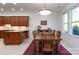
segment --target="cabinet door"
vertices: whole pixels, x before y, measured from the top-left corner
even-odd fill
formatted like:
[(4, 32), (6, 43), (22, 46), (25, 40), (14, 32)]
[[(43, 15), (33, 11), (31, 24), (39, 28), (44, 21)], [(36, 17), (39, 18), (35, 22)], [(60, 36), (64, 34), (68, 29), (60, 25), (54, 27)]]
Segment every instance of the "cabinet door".
[(13, 26), (18, 26), (19, 21), (17, 16), (10, 16), (8, 20), (10, 22), (7, 22)]
[(18, 16), (19, 24), (19, 26), (22, 26), (23, 24), (23, 17), (22, 16)]
[(6, 32), (5, 34), (4, 43), (7, 44), (20, 44), (22, 42), (20, 37), (20, 33), (18, 32)]
[(0, 17), (0, 26), (4, 24), (11, 24), (13, 26), (29, 26), (29, 17), (27, 16), (2, 16), (4, 17)]
[(4, 17), (0, 16), (0, 26), (4, 25), (3, 22), (3, 18)]
[(10, 16), (9, 20), (10, 18), (10, 22), (11, 26), (12, 26), (16, 25), (14, 23), (14, 16)]
[(22, 26), (28, 26), (29, 24), (29, 17), (27, 16), (19, 16), (19, 25)]
[(3, 38), (4, 36), (4, 31), (0, 30), (0, 37)]
[(5, 20), (5, 24), (11, 24), (11, 26), (14, 25), (14, 17), (12, 16), (7, 16), (3, 19)]
[(9, 16), (4, 16), (4, 23), (6, 24), (10, 24), (10, 21)]
[(4, 21), (4, 24), (7, 24), (7, 20), (6, 16), (3, 17)]
[(4, 37), (4, 43), (6, 44), (10, 43), (10, 38), (9, 33), (5, 32)]
[(19, 26), (19, 20), (18, 16), (14, 16), (14, 24), (15, 26)]
[(29, 31), (25, 31), (25, 35), (27, 39), (29, 36)]
[(24, 24), (25, 26), (29, 26), (29, 17), (28, 16), (24, 16), (23, 18), (24, 20)]
[(29, 17), (28, 16), (24, 16), (23, 18), (24, 20), (24, 24), (25, 26), (29, 26)]

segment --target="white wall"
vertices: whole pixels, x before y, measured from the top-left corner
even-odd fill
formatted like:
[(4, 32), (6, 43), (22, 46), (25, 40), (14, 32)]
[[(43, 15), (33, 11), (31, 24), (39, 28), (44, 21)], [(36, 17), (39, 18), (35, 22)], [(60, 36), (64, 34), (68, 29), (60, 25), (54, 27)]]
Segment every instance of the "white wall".
[(29, 12), (31, 13), (25, 12), (0, 12), (0, 16), (29, 16), (29, 28), (30, 34), (29, 34), (31, 38), (32, 36), (32, 31), (36, 29), (38, 25), (39, 26), (40, 25), (40, 21), (43, 20), (47, 20), (47, 24), (49, 25), (46, 26), (42, 25), (42, 29), (45, 29), (49, 27), (52, 29), (53, 29), (57, 30), (58, 28), (57, 24), (58, 18), (57, 20), (58, 17), (56, 16), (58, 16), (56, 12), (53, 12), (51, 15), (47, 16), (42, 16), (37, 13)]
[[(74, 7), (75, 3), (74, 6), (72, 3), (72, 5), (65, 7), (65, 8), (62, 12), (58, 13), (54, 12), (50, 15), (48, 16), (42, 16), (37, 13), (29, 12), (31, 13), (25, 12), (0, 12), (0, 16), (29, 16), (29, 34), (31, 38), (32, 36), (32, 31), (36, 29), (36, 27), (40, 25), (40, 21), (43, 20), (47, 20), (48, 21), (48, 25), (46, 26), (42, 26), (43, 29), (46, 28), (50, 27), (51, 29), (60, 30), (62, 31), (62, 13), (63, 13), (69, 10), (70, 8), (71, 10), (73, 5)], [(61, 42), (63, 46), (69, 50), (72, 54), (76, 54), (74, 53), (79, 54), (79, 37), (75, 37), (70, 35), (67, 35), (62, 33), (62, 35), (63, 41)]]
[[(69, 50), (72, 54), (79, 54), (79, 37), (76, 37), (68, 34), (64, 34), (62, 33), (62, 35), (63, 41), (61, 42), (63, 46)], [(59, 28), (62, 32), (62, 17), (63, 12), (65, 12), (73, 8), (75, 7), (73, 6), (78, 6), (76, 4), (72, 4), (72, 5), (65, 7), (65, 8), (62, 13), (59, 14)]]

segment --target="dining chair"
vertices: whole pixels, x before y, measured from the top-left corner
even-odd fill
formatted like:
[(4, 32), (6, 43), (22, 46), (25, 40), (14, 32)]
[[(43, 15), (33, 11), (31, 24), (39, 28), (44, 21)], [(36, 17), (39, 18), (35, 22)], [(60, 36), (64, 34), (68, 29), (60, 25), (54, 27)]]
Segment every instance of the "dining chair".
[(37, 34), (37, 31), (35, 29), (33, 32), (32, 30), (33, 36), (33, 38), (35, 38)]
[(52, 52), (50, 53), (54, 54), (54, 50), (53, 41), (48, 39), (44, 39), (46, 40), (42, 40), (42, 55), (44, 52), (48, 53)]
[(55, 44), (55, 48), (56, 52), (55, 50), (56, 54), (59, 52), (58, 48), (60, 47), (60, 43), (61, 39), (60, 41), (61, 37), (61, 31), (56, 31), (55, 39), (56, 37)]
[(55, 38), (55, 30), (52, 30), (52, 37)]
[(60, 38), (61, 36), (61, 31), (56, 31), (56, 38)]
[(42, 54), (44, 54), (44, 52), (48, 53), (52, 52), (50, 53), (54, 54), (54, 50), (53, 41), (51, 38), (52, 37), (47, 36), (49, 35), (47, 32), (46, 34), (42, 34), (43, 38), (42, 39)]

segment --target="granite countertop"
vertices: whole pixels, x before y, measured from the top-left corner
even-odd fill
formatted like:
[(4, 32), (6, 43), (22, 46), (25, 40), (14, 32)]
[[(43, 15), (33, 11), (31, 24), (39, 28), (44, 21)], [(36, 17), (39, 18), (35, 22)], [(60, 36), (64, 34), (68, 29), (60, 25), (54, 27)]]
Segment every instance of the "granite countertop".
[(27, 31), (29, 30), (4, 30), (7, 32), (20, 32)]

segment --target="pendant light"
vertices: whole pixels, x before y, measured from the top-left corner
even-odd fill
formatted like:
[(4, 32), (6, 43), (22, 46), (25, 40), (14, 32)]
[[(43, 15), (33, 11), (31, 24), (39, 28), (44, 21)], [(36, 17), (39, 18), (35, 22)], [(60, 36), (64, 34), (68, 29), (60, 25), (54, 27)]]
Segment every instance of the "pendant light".
[(43, 16), (48, 15), (52, 13), (49, 9), (46, 9), (46, 3), (44, 3), (44, 8), (41, 10), (39, 12), (40, 15), (45, 15)]

